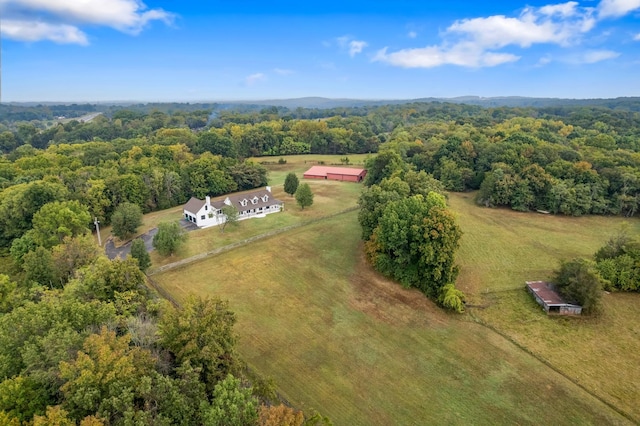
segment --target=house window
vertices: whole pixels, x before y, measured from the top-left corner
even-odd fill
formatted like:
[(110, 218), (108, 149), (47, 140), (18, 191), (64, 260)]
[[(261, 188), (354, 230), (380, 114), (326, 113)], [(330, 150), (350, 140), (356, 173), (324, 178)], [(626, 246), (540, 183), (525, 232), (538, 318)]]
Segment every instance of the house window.
[(255, 197), (251, 200), (252, 204), (256, 204), (258, 202), (258, 198), (256, 197)]
[(208, 211), (208, 206), (207, 205), (204, 206), (206, 211), (207, 209)]
[(205, 220), (205, 215), (201, 215), (201, 220)]

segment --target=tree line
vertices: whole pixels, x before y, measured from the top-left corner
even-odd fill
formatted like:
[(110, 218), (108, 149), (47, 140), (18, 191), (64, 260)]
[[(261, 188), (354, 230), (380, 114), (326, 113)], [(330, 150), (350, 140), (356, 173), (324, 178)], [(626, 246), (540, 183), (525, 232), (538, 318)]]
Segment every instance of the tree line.
[[(326, 418), (314, 413), (307, 415), (281, 404), (275, 394), (273, 383), (257, 376), (245, 366), (236, 351), (237, 337), (233, 330), (236, 318), (226, 302), (213, 298), (189, 298), (180, 308), (158, 298), (145, 286), (145, 278), (135, 258), (110, 260), (100, 254), (90, 235), (82, 234), (70, 237), (49, 249), (40, 246), (36, 255), (41, 258), (15, 280), (0, 273), (0, 424), (17, 426), (22, 424), (45, 425), (222, 425), (323, 424), (331, 424)], [(56, 279), (40, 270), (47, 256), (56, 260), (52, 264)]]

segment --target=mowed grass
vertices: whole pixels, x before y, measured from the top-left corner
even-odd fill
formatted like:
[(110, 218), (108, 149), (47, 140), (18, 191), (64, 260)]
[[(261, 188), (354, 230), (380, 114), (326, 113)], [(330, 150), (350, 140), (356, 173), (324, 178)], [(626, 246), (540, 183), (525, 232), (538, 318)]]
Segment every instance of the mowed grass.
[(260, 373), (274, 378), (282, 394), (298, 408), (319, 410), (339, 425), (370, 424), (625, 424), (625, 419), (563, 377), (495, 333), (460, 316), (445, 314), (417, 291), (406, 290), (374, 273), (363, 259), (356, 212), (351, 212), (263, 240), (191, 265), (154, 276), (156, 281), (179, 300), (191, 294), (227, 298), (238, 319), (236, 330), (240, 337), (239, 350), (243, 358)]
[(604, 313), (596, 318), (570, 318), (548, 317), (524, 289), (524, 280), (549, 280), (560, 261), (577, 257), (589, 257), (615, 233), (622, 229), (632, 236), (640, 237), (640, 220), (597, 216), (576, 218), (516, 212), (510, 210), (480, 208), (473, 203), (473, 194), (450, 194), (449, 203), (458, 215), (460, 225), (464, 233), (457, 259), (461, 267), (458, 286), (466, 292), (471, 305), (481, 306), (469, 310), (470, 314), (493, 326), (533, 353), (543, 358), (594, 393), (640, 420), (640, 294), (611, 293), (603, 295)]
[[(186, 242), (174, 256), (164, 257), (155, 252), (151, 252), (152, 266), (157, 267), (209, 251), (258, 235), (334, 214), (349, 208), (357, 206), (357, 200), (363, 185), (355, 183), (319, 180), (308, 181), (314, 195), (314, 201), (311, 207), (301, 209), (296, 203), (295, 198), (285, 193), (282, 184), (272, 186), (273, 195), (285, 203), (284, 212), (270, 214), (263, 218), (255, 218), (239, 221), (237, 226), (227, 226), (223, 234), (217, 226), (189, 232)], [(145, 215), (143, 228), (148, 229), (163, 220), (179, 220), (182, 216), (182, 208), (166, 210), (167, 214), (160, 212), (156, 214)]]

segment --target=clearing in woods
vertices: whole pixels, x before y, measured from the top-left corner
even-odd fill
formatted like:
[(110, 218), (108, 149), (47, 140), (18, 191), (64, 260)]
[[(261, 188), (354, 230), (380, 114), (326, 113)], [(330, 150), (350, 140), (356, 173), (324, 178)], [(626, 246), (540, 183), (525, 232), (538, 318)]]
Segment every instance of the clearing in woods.
[(445, 314), (415, 290), (406, 290), (376, 274), (362, 259), (356, 211), (290, 231), (188, 266), (154, 276), (155, 281), (180, 301), (190, 293), (227, 298), (238, 317), (239, 350), (244, 359), (260, 373), (274, 378), (282, 394), (296, 406), (303, 409), (314, 408), (329, 416), (336, 424), (504, 423), (537, 424), (542, 420), (559, 424), (625, 423), (625, 419), (562, 376), (497, 334), (460, 316)]

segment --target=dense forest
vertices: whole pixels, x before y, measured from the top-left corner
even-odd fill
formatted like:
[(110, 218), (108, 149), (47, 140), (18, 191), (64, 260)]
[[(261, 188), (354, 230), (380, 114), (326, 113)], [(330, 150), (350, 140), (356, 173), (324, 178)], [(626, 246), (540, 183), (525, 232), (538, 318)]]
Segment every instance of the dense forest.
[[(317, 415), (303, 420), (303, 415), (277, 403), (271, 384), (249, 373), (235, 353), (234, 316), (220, 300), (191, 300), (179, 309), (158, 300), (144, 288), (144, 276), (135, 259), (110, 261), (98, 254), (89, 233), (93, 217), (107, 225), (118, 207), (130, 202), (146, 212), (178, 206), (192, 196), (218, 195), (267, 185), (267, 171), (260, 162), (278, 162), (278, 156), (307, 153), (330, 154), (372, 153), (366, 163), (369, 171), (359, 203), (366, 255), (377, 269), (407, 286), (415, 286), (445, 307), (462, 312), (464, 296), (453, 286), (458, 272), (453, 258), (461, 233), (446, 205), (446, 191), (475, 191), (479, 205), (574, 215), (596, 214), (634, 216), (640, 206), (640, 116), (633, 104), (616, 103), (616, 110), (599, 106), (493, 107), (436, 102), (315, 109), (276, 107), (166, 104), (129, 106), (2, 106), (0, 114), (0, 248), (8, 275), (0, 275), (0, 423), (5, 424), (223, 424), (220, 419), (236, 416), (239, 424), (270, 424), (269, 419), (289, 418), (293, 424), (326, 422)], [(596, 255), (596, 266), (609, 289), (637, 290), (638, 244), (619, 237)], [(102, 113), (87, 122), (72, 119), (91, 112)]]

